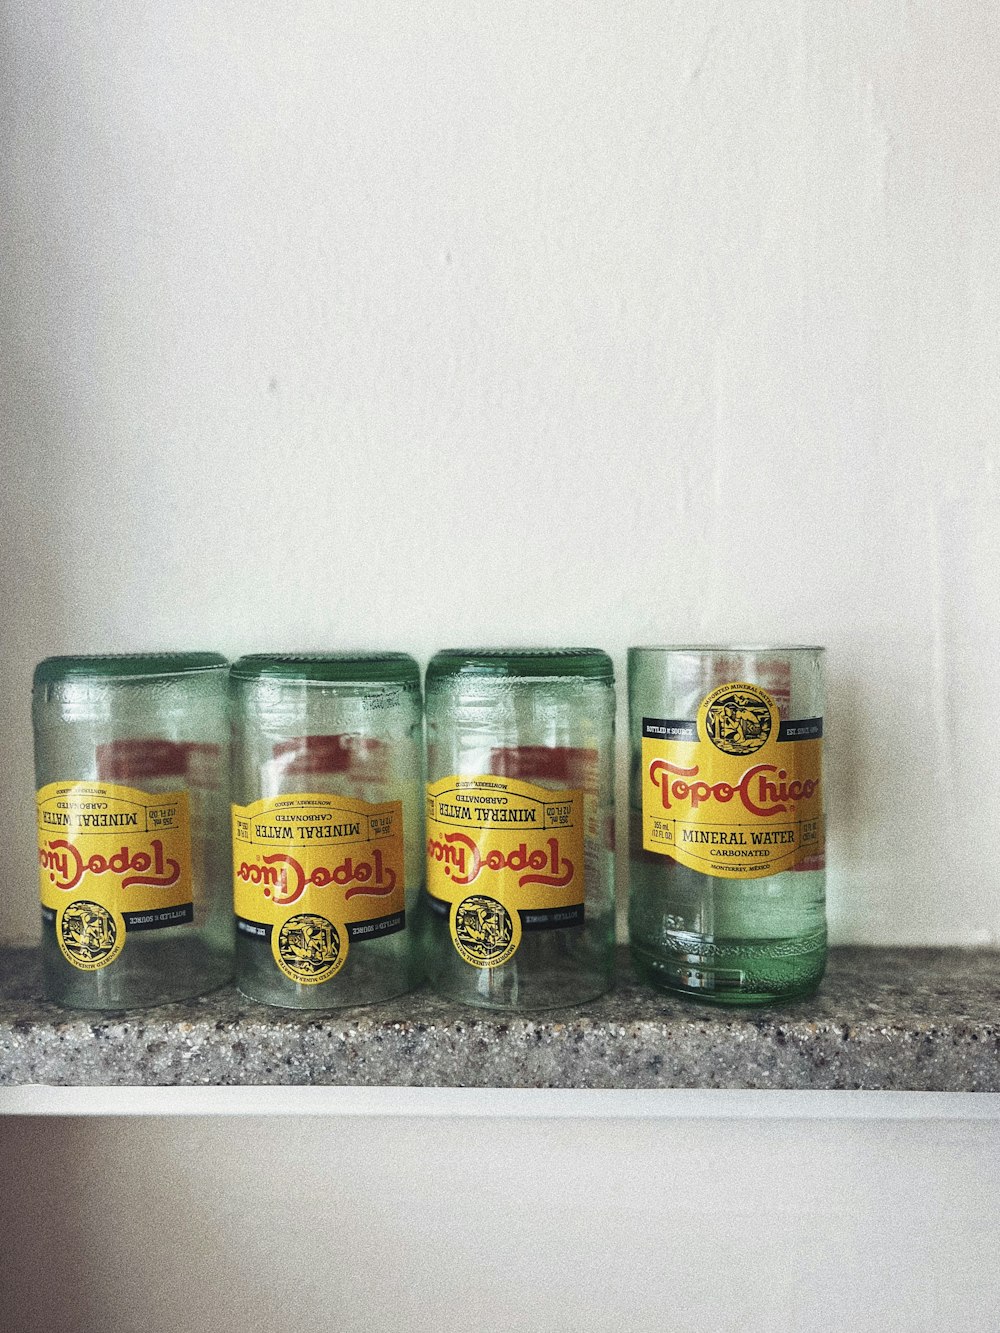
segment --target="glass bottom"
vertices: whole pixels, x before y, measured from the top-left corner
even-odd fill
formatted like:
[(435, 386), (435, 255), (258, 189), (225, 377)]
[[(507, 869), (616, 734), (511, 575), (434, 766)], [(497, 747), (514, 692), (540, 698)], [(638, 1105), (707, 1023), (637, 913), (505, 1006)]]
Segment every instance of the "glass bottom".
[(827, 951), (825, 930), (808, 935), (786, 939), (717, 939), (694, 942), (689, 936), (678, 942), (677, 950), (653, 952), (633, 943), (631, 950), (634, 967), (641, 980), (652, 987), (704, 1003), (732, 1006), (763, 1006), (814, 995), (824, 975)]
[(565, 976), (549, 975), (545, 980), (519, 985), (508, 978), (496, 978), (486, 969), (481, 969), (479, 978), (474, 988), (467, 985), (451, 989), (439, 982), (432, 982), (434, 996), (441, 1000), (480, 1009), (531, 1014), (556, 1009), (578, 1006), (601, 997), (611, 988), (611, 976), (591, 978), (583, 984), (577, 972)]
[(89, 972), (75, 968), (64, 958), (54, 939), (43, 937), (42, 952), (46, 999), (61, 1006), (74, 1009), (119, 1010), (149, 1007), (195, 997), (222, 986), (233, 977), (232, 953), (198, 937), (169, 939), (136, 941), (130, 939), (116, 961), (105, 968)]
[(417, 979), (410, 946), (411, 931), (405, 930), (381, 939), (359, 942), (350, 947), (347, 958), (340, 970), (326, 980), (312, 984), (302, 984), (285, 975), (274, 960), (270, 942), (248, 937), (238, 931), (236, 939), (236, 984), (242, 995), (258, 1003), (293, 1010), (324, 1010), (358, 1007), (386, 1001), (412, 991)]
[(421, 940), (426, 978), (437, 997), (479, 1009), (523, 1013), (575, 1006), (594, 1000), (610, 989), (613, 970), (613, 934), (610, 914), (589, 918), (584, 926), (525, 934), (513, 959), (495, 968), (470, 966), (459, 954), (452, 941), (448, 924), (427, 910), (422, 923)]

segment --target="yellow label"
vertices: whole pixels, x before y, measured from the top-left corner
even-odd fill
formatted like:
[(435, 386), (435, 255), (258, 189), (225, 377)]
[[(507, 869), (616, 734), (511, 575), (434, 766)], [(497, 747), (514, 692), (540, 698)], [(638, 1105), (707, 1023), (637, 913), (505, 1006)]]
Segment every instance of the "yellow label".
[(125, 945), (127, 932), (179, 925), (193, 920), (190, 817), (187, 791), (152, 793), (107, 782), (52, 782), (37, 792), (40, 895), (44, 914), (54, 921), (57, 941), (66, 960), (81, 970), (94, 971), (113, 963)]
[(404, 842), (401, 801), (375, 804), (353, 798), (315, 793), (297, 793), (258, 801), (248, 806), (233, 806), (234, 907), (241, 934), (270, 943), (273, 960), (282, 973), (299, 984), (316, 985), (331, 979), (345, 964), (351, 942), (380, 937), (405, 928)]
[(721, 878), (761, 878), (807, 863), (822, 864), (824, 841), (822, 773), (822, 718), (782, 723), (774, 698), (759, 686), (731, 681), (712, 690), (702, 701), (695, 722), (643, 718), (641, 790), (644, 850), (666, 854), (687, 867)]
[(432, 901), (448, 905), (451, 936), (457, 952), (472, 966), (491, 968), (507, 963), (517, 950), (523, 930), (552, 928), (582, 922), (585, 893), (584, 850), (584, 793), (579, 789), (553, 790), (508, 777), (485, 775), (469, 777), (450, 776), (427, 786), (427, 889)]

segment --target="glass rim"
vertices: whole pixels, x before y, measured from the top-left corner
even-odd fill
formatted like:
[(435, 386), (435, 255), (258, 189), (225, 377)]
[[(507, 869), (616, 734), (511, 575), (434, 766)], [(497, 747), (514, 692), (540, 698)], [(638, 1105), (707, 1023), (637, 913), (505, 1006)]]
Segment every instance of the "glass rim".
[(232, 681), (285, 683), (290, 685), (336, 683), (363, 685), (419, 684), (420, 675), (418, 662), (409, 653), (382, 651), (247, 654), (234, 661), (229, 669)]
[(539, 680), (548, 679), (579, 679), (613, 683), (614, 671), (612, 659), (604, 650), (595, 648), (496, 647), (492, 648), (451, 648), (438, 651), (427, 665), (426, 685), (429, 689), (450, 680), (474, 680), (481, 681), (511, 679)]
[(82, 683), (88, 681), (100, 682), (145, 679), (188, 675), (199, 672), (228, 669), (228, 659), (216, 652), (194, 651), (188, 652), (114, 653), (53, 656), (44, 659), (35, 666), (33, 674), (33, 688), (42, 685), (66, 682)]
[(628, 647), (628, 655), (644, 653), (665, 654), (669, 653), (702, 654), (737, 653), (811, 654), (824, 653), (827, 649), (822, 645), (782, 644), (680, 644), (676, 645), (640, 645)]

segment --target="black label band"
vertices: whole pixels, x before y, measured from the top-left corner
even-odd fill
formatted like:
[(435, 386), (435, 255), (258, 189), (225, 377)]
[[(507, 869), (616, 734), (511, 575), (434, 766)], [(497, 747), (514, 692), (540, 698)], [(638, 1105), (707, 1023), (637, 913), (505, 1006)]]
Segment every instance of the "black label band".
[(404, 910), (390, 915), (363, 921), (347, 923), (346, 930), (351, 941), (364, 941), (369, 939), (378, 938), (404, 930), (406, 925)]
[(557, 929), (583, 925), (585, 917), (585, 908), (583, 903), (537, 911), (523, 909), (519, 912), (523, 932)]
[[(520, 919), (522, 932), (558, 929), (582, 925), (585, 919), (585, 905), (581, 903), (556, 908), (538, 909), (520, 909), (518, 913)], [(444, 920), (449, 920), (452, 905), (446, 901), (438, 898), (425, 891), (424, 896), (427, 903), (433, 913)]]
[[(194, 919), (193, 902), (159, 909), (155, 909), (139, 912), (123, 912), (124, 923), (127, 933), (161, 929), (193, 923)], [(41, 912), (43, 927), (54, 928), (58, 913), (53, 909), (42, 905)]]
[(642, 718), (642, 738), (649, 739), (697, 742), (698, 738), (696, 721), (690, 720)]
[(252, 939), (269, 941), (272, 933), (272, 928), (271, 924), (255, 922), (236, 916), (236, 929), (238, 933)]
[[(644, 718), (642, 720), (642, 738), (670, 741), (684, 741), (693, 743), (698, 742), (697, 723), (691, 720)], [(819, 739), (823, 737), (823, 718), (814, 718), (779, 722), (778, 742)]]
[(123, 917), (127, 932), (162, 929), (167, 927), (193, 923), (194, 919), (193, 902), (164, 908), (137, 912), (124, 912)]
[[(405, 910), (387, 916), (361, 921), (347, 923), (343, 928), (351, 942), (362, 942), (400, 932), (406, 928), (406, 919)], [(267, 942), (271, 939), (273, 928), (271, 924), (252, 921), (242, 917), (236, 916), (236, 931), (247, 938)]]
[(821, 717), (791, 721), (782, 721), (779, 726), (778, 742), (789, 741), (819, 739), (823, 737), (823, 720)]

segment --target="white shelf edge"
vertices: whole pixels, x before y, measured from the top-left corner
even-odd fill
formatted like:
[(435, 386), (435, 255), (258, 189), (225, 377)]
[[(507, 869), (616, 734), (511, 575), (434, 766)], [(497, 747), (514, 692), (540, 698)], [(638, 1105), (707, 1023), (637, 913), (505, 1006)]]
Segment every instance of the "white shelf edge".
[(59, 1087), (30, 1085), (0, 1089), (0, 1115), (113, 1117), (118, 1116), (297, 1116), (650, 1119), (692, 1118), (882, 1120), (1000, 1120), (1000, 1093), (674, 1089), (642, 1090), (427, 1088), (403, 1087)]

